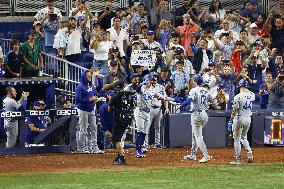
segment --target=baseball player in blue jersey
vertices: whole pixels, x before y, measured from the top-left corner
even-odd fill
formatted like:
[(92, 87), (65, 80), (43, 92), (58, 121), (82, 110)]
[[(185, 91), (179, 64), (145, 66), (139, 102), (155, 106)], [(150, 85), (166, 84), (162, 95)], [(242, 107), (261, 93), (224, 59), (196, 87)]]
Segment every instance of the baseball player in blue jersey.
[(184, 156), (184, 159), (189, 160), (196, 160), (196, 156), (197, 150), (199, 147), (202, 152), (203, 156), (203, 158), (199, 160), (199, 163), (204, 163), (210, 160), (211, 158), (208, 153), (206, 146), (203, 140), (202, 131), (202, 129), (206, 124), (208, 120), (208, 116), (206, 112), (206, 111), (208, 107), (209, 103), (213, 102), (213, 99), (210, 94), (207, 88), (203, 87), (204, 82), (201, 76), (197, 74), (193, 78), (197, 86), (189, 91), (189, 98), (191, 101), (191, 111), (192, 111), (191, 115), (192, 137), (192, 145), (191, 154)]
[(241, 152), (241, 142), (244, 147), (246, 151), (248, 160), (248, 163), (253, 163), (253, 157), (251, 148), (247, 139), (247, 134), (250, 127), (251, 122), (252, 108), (252, 103), (255, 99), (255, 94), (252, 92), (248, 90), (248, 88), (249, 84), (247, 80), (241, 80), (240, 83), (240, 93), (234, 97), (232, 114), (231, 116), (233, 120), (233, 131), (234, 145), (236, 158), (235, 161), (230, 162), (230, 164), (237, 165), (241, 165), (242, 163)]

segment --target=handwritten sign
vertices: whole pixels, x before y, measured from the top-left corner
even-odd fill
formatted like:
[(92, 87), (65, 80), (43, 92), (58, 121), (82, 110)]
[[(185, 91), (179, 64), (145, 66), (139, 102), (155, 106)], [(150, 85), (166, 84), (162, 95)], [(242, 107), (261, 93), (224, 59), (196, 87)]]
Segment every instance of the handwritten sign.
[(149, 66), (155, 66), (156, 60), (156, 54), (155, 50), (133, 50), (131, 56), (131, 65)]

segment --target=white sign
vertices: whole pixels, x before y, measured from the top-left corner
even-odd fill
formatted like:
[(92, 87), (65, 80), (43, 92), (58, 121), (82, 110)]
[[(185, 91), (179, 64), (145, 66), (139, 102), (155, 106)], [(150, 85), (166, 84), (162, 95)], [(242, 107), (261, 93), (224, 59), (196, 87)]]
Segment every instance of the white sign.
[(131, 56), (131, 65), (135, 65), (148, 66), (155, 66), (156, 60), (156, 54), (155, 50), (133, 50)]

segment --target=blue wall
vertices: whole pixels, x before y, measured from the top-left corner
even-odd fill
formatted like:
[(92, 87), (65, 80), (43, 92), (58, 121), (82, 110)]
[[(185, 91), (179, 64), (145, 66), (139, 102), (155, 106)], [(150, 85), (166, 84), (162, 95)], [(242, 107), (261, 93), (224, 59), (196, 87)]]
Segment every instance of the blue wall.
[(27, 37), (27, 31), (28, 31), (33, 28), (33, 23), (31, 22), (0, 22), (0, 38), (14, 38), (18, 39), (22, 42), (26, 41)]

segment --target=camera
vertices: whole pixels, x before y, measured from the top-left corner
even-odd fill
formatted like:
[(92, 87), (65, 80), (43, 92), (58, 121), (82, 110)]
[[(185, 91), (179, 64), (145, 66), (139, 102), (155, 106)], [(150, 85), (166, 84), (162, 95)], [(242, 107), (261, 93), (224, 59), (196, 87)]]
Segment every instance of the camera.
[(110, 11), (110, 7), (106, 7), (106, 11)]
[(57, 14), (50, 14), (49, 17), (50, 21), (54, 21), (57, 20)]
[(133, 36), (133, 41), (139, 41), (139, 37), (140, 36), (137, 35)]

